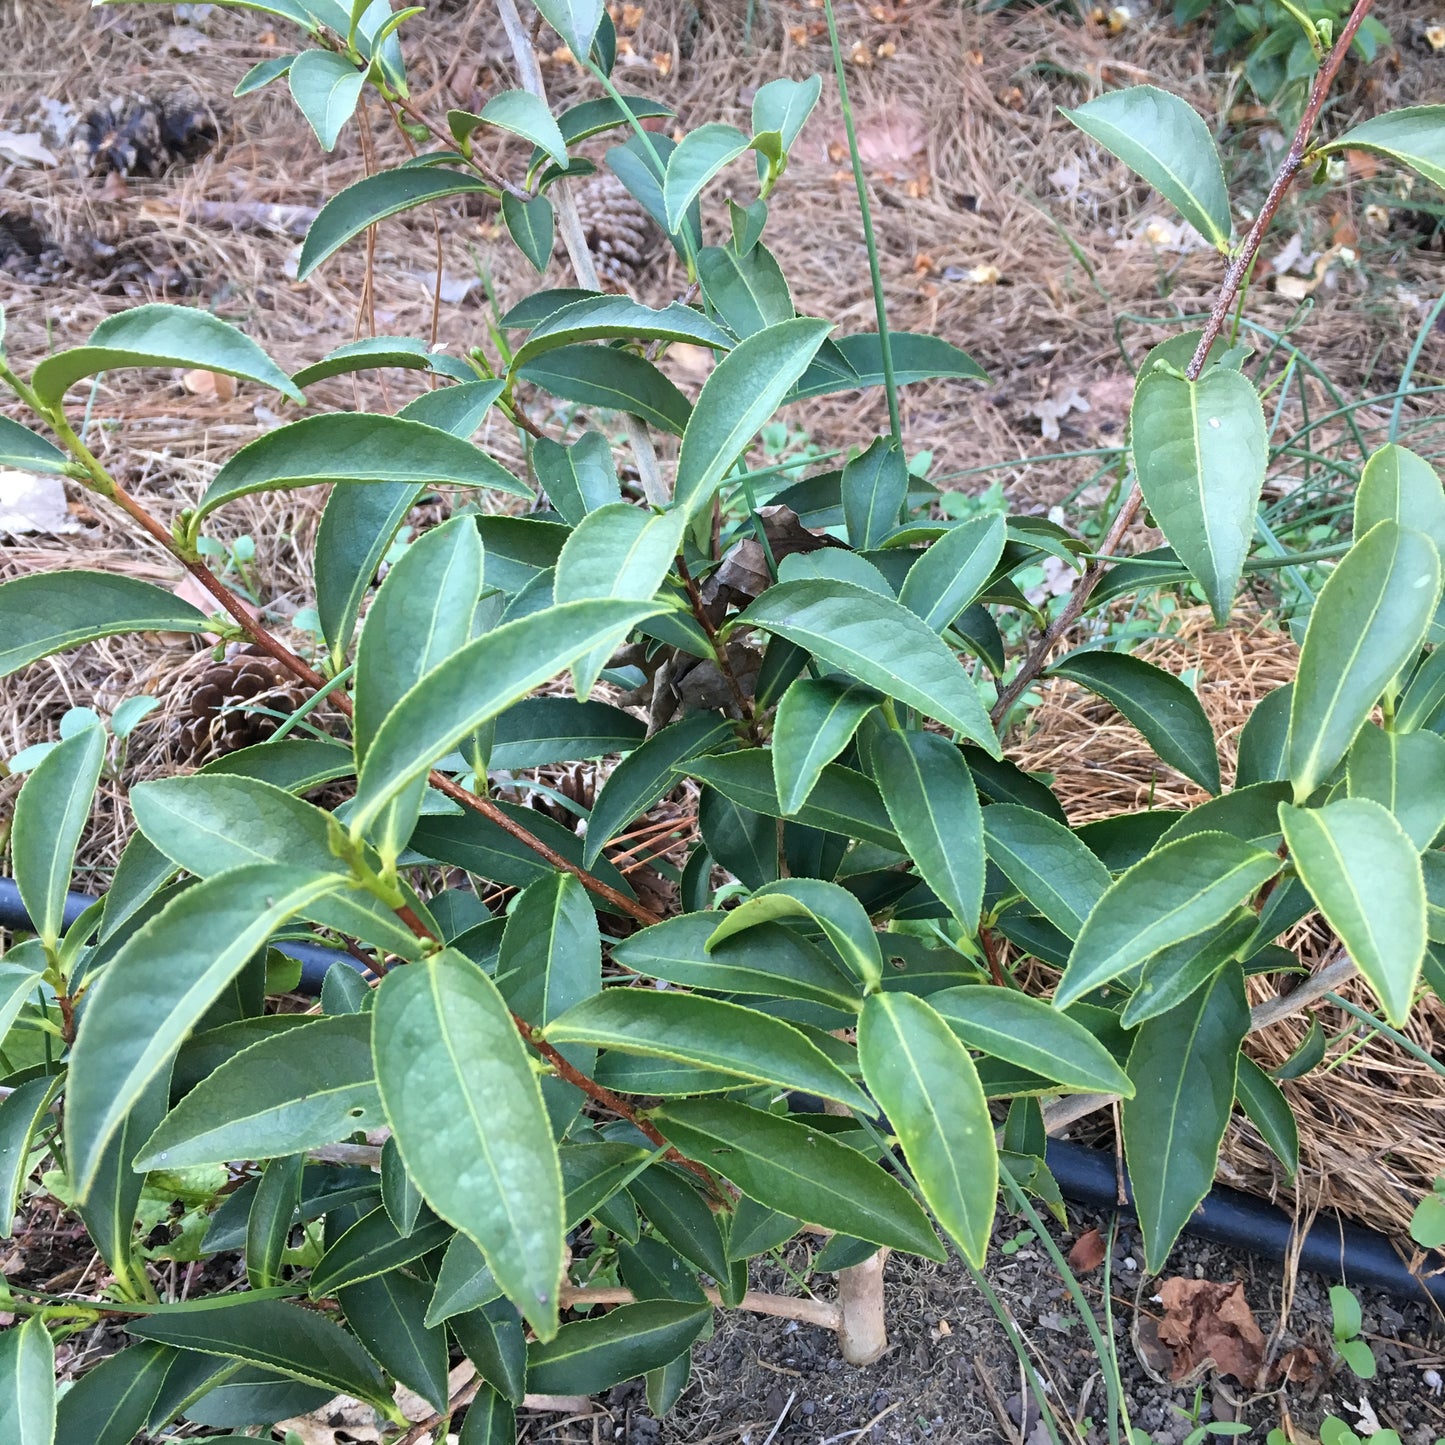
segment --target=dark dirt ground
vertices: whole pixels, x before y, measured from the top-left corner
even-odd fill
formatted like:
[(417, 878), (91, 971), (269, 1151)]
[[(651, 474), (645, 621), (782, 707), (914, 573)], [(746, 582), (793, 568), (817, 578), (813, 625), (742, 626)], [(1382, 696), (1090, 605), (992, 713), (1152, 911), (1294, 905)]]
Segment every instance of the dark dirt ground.
[[(990, 12), (945, 0), (840, 6), (895, 327), (939, 332), (977, 356), (994, 378), (987, 388), (929, 385), (904, 393), (909, 446), (932, 449), (943, 484), (976, 490), (997, 476), (1016, 504), (1044, 509), (1089, 479), (1092, 462), (1030, 464), (1028, 457), (1119, 442), (1129, 393), (1128, 366), (1169, 322), (1202, 306), (1218, 278), (1215, 256), (1151, 239), (1147, 195), (1057, 115), (1105, 86), (1153, 80), (1186, 95), (1223, 128), (1229, 165), (1241, 187), (1261, 189), (1279, 127), (1274, 117), (1233, 112), (1238, 89), (1197, 33), (1180, 37), (1163, 8), (1141, 3), (1123, 32), (1024, 6)], [(356, 335), (363, 311), (365, 255), (355, 246), (306, 286), (293, 282), (297, 215), (361, 174), (364, 158), (353, 130), (323, 159), (279, 88), (239, 102), (229, 92), (254, 59), (286, 48), (257, 18), (203, 6), (90, 8), (81, 0), (0, 0), (0, 130), (36, 133), (54, 104), (78, 113), (128, 93), (196, 95), (218, 143), (157, 175), (108, 179), (61, 147), (55, 167), (26, 168), (0, 155), (0, 211), (10, 218), (10, 248), (0, 227), (0, 298), (9, 310), (9, 353), (25, 369), (52, 344), (79, 343), (104, 314), (158, 295), (216, 307), (294, 369)], [(1003, 1330), (964, 1270), (895, 1258), (888, 1263), (891, 1350), (870, 1368), (850, 1369), (822, 1331), (761, 1316), (720, 1317), (714, 1338), (697, 1348), (694, 1382), (666, 1423), (651, 1420), (638, 1385), (620, 1387), (587, 1419), (525, 1416), (528, 1441), (719, 1442), (1044, 1441)], [(1330, 1410), (1367, 1433), (1362, 1401), (1413, 1445), (1445, 1437), (1441, 1319), (1429, 1307), (1365, 1296), (1365, 1324), (1381, 1366), (1370, 1384), (1330, 1369), (1328, 1283), (1186, 1238), (1168, 1273), (1239, 1282), (1277, 1358), (1299, 1345), (1325, 1362), (1282, 1393), (1240, 1398), (1206, 1375), (1201, 1401), (1215, 1419), (1236, 1411), (1263, 1435), (1288, 1418), (1303, 1443)], [(1290, 199), (1266, 255), (1327, 254), (1305, 335), (1322, 368), (1347, 392), (1388, 391), (1441, 283), (1440, 251), (1426, 249), (1397, 182), (1355, 173), (1328, 199), (1305, 193)], [(654, 0), (629, 21), (627, 86), (670, 101), (686, 124), (739, 118), (761, 79), (828, 70), (815, 2), (712, 3), (705, 23), (681, 0)], [(277, 421), (263, 398), (192, 393), (150, 373), (110, 377), (96, 395), (97, 443), (106, 462), (165, 516), (193, 500), (219, 460)], [(769, 233), (801, 307), (859, 329), (873, 325), (862, 246), (831, 85), (778, 198)], [(40, 663), (0, 694), (0, 756), (51, 736), (67, 706), (152, 690), (167, 701), (131, 742), (131, 779), (171, 766), (176, 704), (193, 657), (155, 640), (96, 644), (58, 668)], [(987, 1274), (1068, 1418), (1103, 1418), (1104, 1380), (1055, 1270), (1035, 1243), (995, 1250)], [(467, 344), (483, 330), (479, 259), (506, 303), (536, 284), (499, 239), (495, 215), (441, 207), (442, 336)], [(1437, 14), (1436, 0), (1393, 0), (1378, 9), (1401, 43), (1393, 58), (1346, 76), (1330, 127), (1377, 108), (1445, 99), (1445, 57), (1407, 39)], [(1119, 1358), (1133, 1421), (1162, 1444), (1182, 1441), (1196, 1386), (1166, 1386), (1146, 1373), (1131, 1336), (1158, 1289), (1126, 1264), (1139, 1250), (1127, 1224), (1117, 1238), (1113, 1285)], [(425, 20), (437, 39), (415, 74), (438, 105), (472, 107), (510, 77), (482, 5), (444, 4)], [(307, 558), (319, 501), (302, 493), (234, 511), (232, 529), (256, 535), (258, 585), (281, 622), (312, 600)], [(0, 537), (0, 576), (64, 565), (112, 566), (164, 581), (169, 563), (75, 497), (76, 535)], [(376, 251), (378, 329), (425, 335), (435, 243), (427, 217), (382, 226)], [(858, 441), (884, 422), (877, 394), (810, 407), (792, 420), (821, 449)], [(124, 787), (109, 784), (84, 864), (103, 881), (125, 831)], [(1261, 280), (1250, 314), (1281, 327), (1296, 313), (1299, 272)], [(652, 305), (682, 293), (675, 264), (660, 257), (630, 283)], [(328, 405), (396, 406), (403, 397), (370, 378), (321, 397)], [(572, 69), (550, 62), (546, 74), (554, 103), (581, 95)], [(1445, 373), (1445, 330), (1422, 353), (1422, 375)], [(1064, 1241), (1106, 1220), (1074, 1210)], [(376, 135), (379, 164), (401, 158), (395, 136)], [(1372, 1141), (1361, 1135), (1356, 1158), (1371, 1169)], [(84, 1263), (52, 1252), (53, 1272)], [(1003, 1219), (998, 1246), (1021, 1233)], [(1084, 1280), (1096, 1300), (1102, 1270)]]

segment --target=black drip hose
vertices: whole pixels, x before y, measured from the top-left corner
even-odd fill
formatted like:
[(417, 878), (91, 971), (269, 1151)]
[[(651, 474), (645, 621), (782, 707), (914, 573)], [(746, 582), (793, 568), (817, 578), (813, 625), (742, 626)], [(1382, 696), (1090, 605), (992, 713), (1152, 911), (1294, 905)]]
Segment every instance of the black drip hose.
[[(1411, 1273), (1386, 1235), (1343, 1221), (1317, 1219), (1299, 1247), (1298, 1266), (1353, 1285), (1377, 1289), (1404, 1300), (1428, 1297), (1445, 1306), (1445, 1275), (1425, 1279)], [(1281, 1210), (1263, 1200), (1217, 1184), (1187, 1224), (1187, 1233), (1283, 1262), (1291, 1243), (1293, 1220)], [(1046, 1162), (1065, 1198), (1102, 1210), (1119, 1209), (1117, 1164), (1113, 1152), (1051, 1138), (1047, 1143)], [(337, 962), (361, 972), (363, 966), (344, 951), (289, 940), (274, 947), (302, 964), (298, 991), (313, 996), (319, 994), (326, 971)], [(13, 880), (0, 879), (0, 928), (26, 930), (32, 926)], [(68, 926), (97, 900), (89, 896), (72, 892), (67, 898), (63, 921)], [(803, 1110), (821, 1108), (818, 1102), (801, 1095), (793, 1103)]]

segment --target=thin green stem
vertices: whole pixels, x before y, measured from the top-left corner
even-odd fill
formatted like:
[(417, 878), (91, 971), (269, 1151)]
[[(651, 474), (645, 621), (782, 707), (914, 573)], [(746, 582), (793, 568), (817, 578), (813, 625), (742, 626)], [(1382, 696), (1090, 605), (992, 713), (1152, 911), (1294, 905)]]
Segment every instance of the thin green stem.
[(1411, 392), (1410, 381), (1427, 339), (1434, 334), (1436, 323), (1445, 307), (1445, 293), (1442, 293), (1426, 317), (1414, 341), (1399, 382), (1386, 436), (1391, 443), (1395, 442), (1398, 436), (1405, 398)]
[(848, 90), (835, 14), (832, 0), (822, 0), (829, 35), (842, 113), (868, 257), (880, 344), (880, 354), (894, 445), (901, 450), (903, 443), (901, 416), (888, 327), (881, 269), (866, 181), (857, 140), (855, 122)]
[(1419, 1045), (1381, 1020), (1368, 1010), (1347, 1000), (1331, 991), (1323, 996), (1327, 1002), (1341, 1009), (1396, 1045), (1439, 1075), (1445, 1076), (1445, 1065)]
[(273, 743), (280, 741), (297, 726), (328, 696), (336, 689), (348, 681), (355, 671), (354, 661), (335, 675), (325, 686), (318, 690), (290, 715), (267, 741)]

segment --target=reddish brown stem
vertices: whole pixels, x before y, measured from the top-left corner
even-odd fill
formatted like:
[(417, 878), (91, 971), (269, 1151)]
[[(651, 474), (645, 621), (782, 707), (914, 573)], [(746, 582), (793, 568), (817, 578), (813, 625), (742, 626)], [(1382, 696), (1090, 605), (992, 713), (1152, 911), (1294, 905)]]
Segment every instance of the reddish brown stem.
[[(1260, 247), (1284, 197), (1302, 167), (1310, 137), (1332, 85), (1359, 28), (1373, 6), (1373, 0), (1357, 0), (1335, 44), (1318, 71), (1307, 104), (1288, 151), (1242, 245), (1229, 264), (1186, 375), (1193, 381), (1200, 375), (1216, 340), (1223, 332), (1240, 291), (1252, 269)], [(995, 704), (991, 717), (997, 727), (1033, 681), (1042, 673), (1058, 640), (1075, 625), (1104, 571), (1142, 507), (1143, 497), (1135, 480), (1095, 557), (1075, 584), (1060, 614), (1045, 630)]]
[(761, 743), (751, 702), (744, 693), (734, 671), (724, 643), (720, 640), (718, 632), (707, 612), (698, 588), (683, 558), (679, 554), (675, 565), (687, 591), (694, 616), (706, 634), (713, 651), (716, 664), (728, 687), (751, 741), (757, 746)]

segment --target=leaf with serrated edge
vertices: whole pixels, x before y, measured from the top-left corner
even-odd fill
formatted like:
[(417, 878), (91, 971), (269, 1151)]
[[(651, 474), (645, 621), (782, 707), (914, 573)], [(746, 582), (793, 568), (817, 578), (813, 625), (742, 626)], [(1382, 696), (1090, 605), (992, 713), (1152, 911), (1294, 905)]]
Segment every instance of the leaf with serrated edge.
[(619, 1306), (600, 1318), (577, 1321), (564, 1325), (552, 1341), (528, 1348), (527, 1389), (541, 1393), (564, 1390), (596, 1393), (668, 1362), (697, 1339), (711, 1318), (711, 1306), (687, 1302), (650, 1301)]
[(56, 1427), (56, 1397), (54, 1349), (42, 1317), (34, 1315), (0, 1334), (0, 1436), (10, 1445), (51, 1445)]
[(864, 685), (845, 679), (800, 677), (788, 687), (778, 705), (774, 727), (772, 754), (779, 808), (785, 817), (800, 810), (825, 767), (846, 747), (864, 717), (881, 702), (881, 695)]
[(1349, 149), (1371, 151), (1408, 166), (1438, 187), (1445, 189), (1445, 104), (1402, 108), (1372, 117), (1321, 148), (1325, 152)]
[(1347, 757), (1347, 796), (1373, 799), (1394, 816), (1419, 851), (1430, 848), (1445, 827), (1445, 737), (1432, 731), (1388, 732), (1367, 723), (1357, 737)]
[(366, 79), (365, 73), (343, 55), (328, 51), (306, 50), (296, 57), (289, 69), (288, 80), (293, 98), (315, 133), (323, 149), (329, 152), (334, 148), (342, 128), (354, 113)]
[(1076, 938), (1084, 922), (1112, 881), (1109, 870), (1070, 829), (1043, 813), (1016, 804), (996, 803), (983, 811), (983, 828), (989, 860), (1005, 874), (1011, 884), (1052, 924), (1070, 938)]
[(1004, 517), (996, 514), (972, 519), (942, 534), (911, 566), (899, 593), (899, 602), (920, 617), (933, 630), (940, 633), (974, 602), (995, 570), (1007, 538)]
[(1381, 448), (1369, 457), (1356, 488), (1353, 518), (1353, 535), (1362, 538), (1378, 521), (1389, 520), (1425, 533), (1440, 547), (1445, 548), (1445, 489), (1433, 467), (1416, 453), (1393, 442)]

